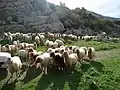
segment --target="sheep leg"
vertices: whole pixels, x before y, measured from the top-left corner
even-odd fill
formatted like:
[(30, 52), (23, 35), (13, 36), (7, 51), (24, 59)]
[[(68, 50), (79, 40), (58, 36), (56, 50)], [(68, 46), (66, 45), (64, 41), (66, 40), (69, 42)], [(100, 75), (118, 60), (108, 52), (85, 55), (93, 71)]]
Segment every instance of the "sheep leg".
[(10, 77), (11, 79), (11, 84), (13, 81), (13, 75), (12, 73)]
[(17, 80), (18, 76), (18, 70), (16, 73), (16, 79), (14, 80)]
[(44, 73), (44, 69), (45, 69), (43, 65), (42, 70), (43, 74)]
[(18, 72), (18, 77), (20, 77), (21, 68)]
[(47, 66), (45, 66), (45, 75), (47, 75)]

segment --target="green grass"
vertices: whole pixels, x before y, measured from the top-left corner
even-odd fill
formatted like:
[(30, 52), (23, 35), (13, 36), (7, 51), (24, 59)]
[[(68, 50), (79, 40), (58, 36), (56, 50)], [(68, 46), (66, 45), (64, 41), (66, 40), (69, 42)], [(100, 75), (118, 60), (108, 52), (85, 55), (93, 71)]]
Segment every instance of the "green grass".
[(117, 48), (120, 48), (120, 43), (118, 42), (119, 43), (109, 42), (102, 42), (94, 41), (90, 41), (80, 40), (75, 42), (70, 40), (65, 44), (68, 45), (76, 45), (82, 47), (86, 46), (87, 47), (91, 47), (92, 46), (93, 48), (94, 46), (97, 51), (104, 50), (109, 50)]
[(41, 46), (37, 48), (37, 51), (44, 51), (42, 52), (46, 51), (47, 47), (45, 46)]
[(44, 76), (43, 77), (41, 73), (40, 75), (40, 70), (36, 70), (35, 68), (31, 69), (31, 68), (26, 71), (26, 73), (24, 72), (21, 77), (23, 77), (17, 82), (16, 82), (9, 84), (4, 84), (2, 88), (2, 90), (8, 90), (6, 89), (15, 90), (120, 90), (120, 72), (119, 74), (120, 68), (120, 56), (116, 57), (108, 58), (106, 59), (97, 61), (87, 62), (81, 65), (79, 64), (78, 63), (73, 73), (71, 71), (70, 73), (66, 72), (60, 72), (53, 70), (55, 69), (48, 70), (48, 75)]
[[(92, 41), (88, 41), (82, 40), (76, 41), (68, 40), (63, 42), (65, 42), (65, 46), (66, 45), (70, 46), (68, 45), (74, 45), (82, 47), (86, 46), (84, 47), (93, 47), (97, 50), (95, 51), (108, 50), (119, 48), (120, 48), (120, 42), (116, 43), (112, 42), (104, 42)], [(47, 46), (46, 48), (46, 46), (41, 46), (37, 48), (37, 51), (46, 51)]]
[[(3, 90), (44, 90), (120, 90), (120, 72), (119, 74), (120, 68), (120, 57), (119, 55), (120, 49), (114, 49), (120, 47), (120, 43), (107, 43), (103, 42), (91, 41), (86, 42), (86, 41), (81, 40), (75, 42), (69, 41), (65, 44), (70, 45), (87, 46), (91, 46), (95, 47), (98, 52), (97, 51), (97, 56), (96, 61), (88, 62), (85, 63), (81, 65), (82, 64), (77, 64), (77, 65), (74, 71), (69, 73), (67, 72), (60, 72), (56, 71), (53, 69), (48, 70), (48, 75), (44, 76), (42, 76), (41, 71), (38, 69), (32, 68), (28, 68), (28, 70), (26, 66), (23, 67), (23, 71), (21, 76), (18, 81), (12, 82), (14, 83), (8, 82), (10, 83), (5, 83), (7, 80), (9, 76), (9, 75), (6, 70), (0, 70), (3, 73), (1, 74), (0, 75), (0, 89)], [(41, 47), (37, 48), (37, 51), (44, 51), (46, 50), (46, 46), (39, 46)], [(100, 58), (98, 61), (97, 58)], [(99, 50), (103, 50), (104, 51), (101, 51)], [(103, 56), (103, 58), (100, 57)]]

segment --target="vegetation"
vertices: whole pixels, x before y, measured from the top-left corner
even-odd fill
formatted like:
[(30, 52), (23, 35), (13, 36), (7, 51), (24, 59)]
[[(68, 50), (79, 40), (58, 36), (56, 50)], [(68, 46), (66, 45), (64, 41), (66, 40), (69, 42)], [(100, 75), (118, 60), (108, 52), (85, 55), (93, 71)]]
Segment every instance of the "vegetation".
[(68, 72), (58, 72), (53, 69), (54, 70), (49, 70), (48, 75), (46, 76), (42, 76), (42, 74), (40, 74), (40, 70), (36, 70), (35, 68), (30, 68), (22, 74), (21, 78), (19, 78), (19, 81), (16, 81), (13, 83), (1, 85), (4, 83), (0, 84), (1, 90), (7, 90), (8, 88), (12, 90), (14, 89), (15, 90), (119, 90), (120, 88), (120, 75), (119, 71), (120, 67), (120, 56), (118, 56), (116, 57), (108, 58), (106, 59), (89, 62), (85, 62), (85, 63), (81, 65), (79, 64), (77, 65), (75, 70), (73, 71), (75, 72), (66, 73)]
[(65, 44), (70, 45), (76, 45), (81, 47), (86, 46), (87, 47), (91, 47), (92, 46), (93, 48), (94, 46), (97, 51), (104, 50), (109, 50), (117, 48), (120, 48), (120, 43), (118, 42), (119, 43), (109, 42), (102, 42), (94, 41), (90, 41), (80, 40), (75, 42), (71, 40), (70, 40)]
[[(27, 66), (23, 65), (22, 71), (22, 75), (17, 82), (17, 80), (16, 79), (14, 83), (11, 83), (10, 80), (7, 84), (6, 82), (9, 77), (9, 72), (8, 74), (6, 70), (0, 70), (3, 73), (1, 74), (0, 75), (0, 89), (3, 90), (8, 90), (6, 89), (15, 90), (119, 90), (120, 88), (120, 78), (119, 80), (120, 75), (119, 71), (120, 67), (120, 57), (119, 55), (120, 49), (115, 49), (120, 47), (120, 44), (118, 43), (109, 43), (93, 41), (89, 41), (79, 40), (81, 41), (72, 42), (72, 41), (65, 43), (68, 45), (88, 46), (92, 46), (95, 47), (99, 52), (97, 52), (97, 56), (95, 60), (96, 61), (86, 62), (81, 65), (82, 64), (78, 64), (73, 72), (60, 72), (56, 71), (53, 69), (48, 70), (48, 75), (44, 76), (42, 75), (40, 70), (38, 69), (32, 68), (28, 68), (27, 70)], [(40, 51), (44, 51), (46, 50), (46, 46), (41, 46), (36, 50)], [(113, 48), (113, 50), (110, 51), (115, 51), (116, 53), (107, 51)], [(103, 55), (102, 59), (98, 59), (100, 55)], [(108, 52), (103, 51), (99, 51), (100, 50), (108, 50), (106, 51)], [(107, 54), (108, 54), (107, 58), (105, 58), (106, 53)], [(105, 55), (104, 54), (105, 52)]]

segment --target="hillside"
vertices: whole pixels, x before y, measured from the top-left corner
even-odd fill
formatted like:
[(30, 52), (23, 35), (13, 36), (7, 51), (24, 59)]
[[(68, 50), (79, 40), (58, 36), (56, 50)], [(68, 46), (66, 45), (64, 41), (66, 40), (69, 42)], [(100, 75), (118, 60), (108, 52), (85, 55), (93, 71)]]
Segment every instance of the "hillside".
[(46, 0), (1, 0), (0, 3), (0, 32), (6, 31), (17, 32), (15, 31), (24, 32), (47, 32), (53, 32), (68, 33), (72, 33), (76, 35), (82, 35), (86, 34), (91, 35), (95, 35), (103, 31), (110, 35), (115, 36), (119, 36), (120, 34), (120, 22), (119, 24), (120, 19), (112, 18), (103, 16), (87, 10), (83, 8), (82, 9), (78, 8), (77, 8), (74, 10), (70, 10), (69, 8), (55, 5), (45, 1)]

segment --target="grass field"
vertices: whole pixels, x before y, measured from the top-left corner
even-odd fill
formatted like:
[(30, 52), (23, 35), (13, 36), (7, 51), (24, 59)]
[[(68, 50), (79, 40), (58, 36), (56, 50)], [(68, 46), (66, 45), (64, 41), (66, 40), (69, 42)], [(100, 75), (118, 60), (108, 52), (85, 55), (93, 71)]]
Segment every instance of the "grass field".
[[(23, 66), (23, 70), (19, 79), (12, 83), (9, 81), (8, 83), (7, 81), (9, 77), (9, 74), (6, 70), (0, 69), (0, 90), (120, 90), (120, 72), (119, 74), (120, 68), (120, 43), (110, 43), (91, 41), (87, 42), (82, 40), (83, 41), (71, 42), (65, 44), (83, 46), (92, 46), (96, 48), (97, 49), (96, 54), (95, 61), (90, 62), (86, 62), (83, 64), (78, 64), (73, 72), (60, 72), (56, 71), (53, 69), (48, 70), (48, 75), (44, 76), (42, 75), (40, 70), (38, 68), (37, 70), (34, 68), (27, 68), (24, 64)], [(38, 51), (45, 51), (47, 47), (43, 46), (39, 48), (38, 47)]]

